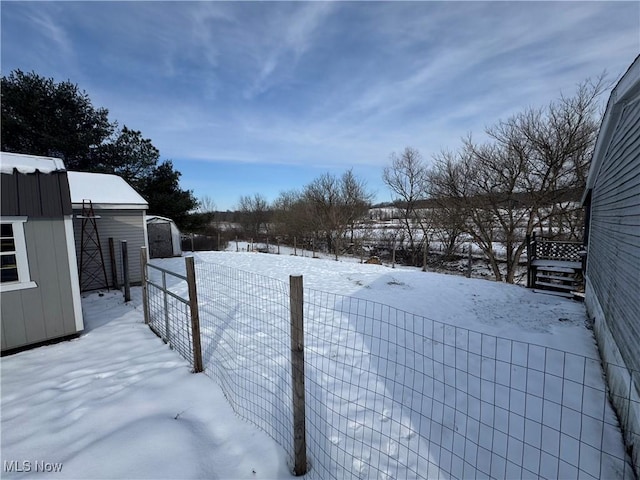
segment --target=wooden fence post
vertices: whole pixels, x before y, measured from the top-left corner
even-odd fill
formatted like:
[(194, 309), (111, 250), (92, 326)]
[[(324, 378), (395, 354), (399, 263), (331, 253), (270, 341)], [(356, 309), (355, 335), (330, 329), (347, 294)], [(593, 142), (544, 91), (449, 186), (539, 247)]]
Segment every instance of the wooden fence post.
[(304, 364), (303, 294), (303, 276), (290, 276), (290, 305), (291, 327), (292, 380), (293, 408), (294, 460), (294, 475), (299, 476), (304, 475), (307, 471), (306, 444), (305, 405)]
[(124, 301), (128, 303), (131, 299), (130, 290), (129, 267), (128, 258), (127, 243), (126, 239), (121, 241), (122, 257), (123, 270), (124, 290)]
[(426, 239), (426, 233), (425, 236), (423, 248), (423, 260), (422, 271), (425, 272), (427, 271), (427, 263), (428, 249), (428, 245)]
[(525, 239), (526, 244), (527, 266), (526, 264), (527, 272), (527, 288), (532, 288), (531, 268), (532, 254), (531, 242), (532, 242), (530, 234), (526, 234)]
[(201, 343), (198, 304), (195, 271), (193, 256), (185, 257), (187, 282), (188, 284), (189, 302), (192, 331), (193, 358), (194, 362), (194, 373), (198, 373), (203, 371), (203, 366), (201, 348)]
[(111, 270), (112, 278), (112, 287), (115, 289), (119, 289), (119, 284), (117, 274), (116, 261), (114, 243), (113, 237), (108, 237), (108, 245), (110, 257)]
[(472, 272), (472, 243), (469, 243), (468, 250), (469, 248), (468, 255), (468, 259), (467, 272), (466, 276), (467, 278), (471, 278)]
[(394, 237), (394, 242), (392, 252), (392, 268), (395, 268), (396, 256), (396, 248), (395, 239)]
[(142, 285), (143, 307), (144, 316), (145, 324), (149, 324), (149, 311), (147, 293), (147, 258), (146, 247), (141, 247), (140, 255), (141, 275)]

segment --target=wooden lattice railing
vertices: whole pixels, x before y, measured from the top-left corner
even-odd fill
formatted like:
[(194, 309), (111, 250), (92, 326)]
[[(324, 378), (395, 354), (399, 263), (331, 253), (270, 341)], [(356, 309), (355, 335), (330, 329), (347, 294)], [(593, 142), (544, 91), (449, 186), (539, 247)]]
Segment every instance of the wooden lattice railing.
[(541, 239), (536, 239), (533, 243), (532, 256), (537, 259), (572, 261), (579, 262), (583, 259), (580, 254), (584, 249), (582, 242), (556, 241)]

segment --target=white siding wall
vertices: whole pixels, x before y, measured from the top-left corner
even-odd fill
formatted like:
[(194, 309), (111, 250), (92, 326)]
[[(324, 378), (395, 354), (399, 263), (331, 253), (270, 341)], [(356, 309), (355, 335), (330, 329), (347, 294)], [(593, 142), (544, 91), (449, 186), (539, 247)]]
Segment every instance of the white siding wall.
[(591, 192), (587, 268), (586, 306), (591, 316), (595, 321), (595, 330), (601, 354), (605, 362), (624, 367), (607, 367), (606, 372), (613, 399), (624, 429), (626, 442), (630, 446), (636, 472), (640, 472), (640, 360), (640, 99), (624, 106), (608, 146), (602, 155), (600, 167), (597, 171)]
[[(99, 216), (96, 222), (102, 248), (108, 283), (112, 286), (111, 261), (109, 251), (108, 237), (112, 237), (114, 241), (117, 276), (119, 285), (123, 284), (123, 276), (121, 246), (121, 241), (126, 239), (129, 261), (129, 267), (130, 283), (135, 284), (141, 283), (140, 254), (140, 248), (146, 245), (146, 222), (143, 210), (117, 210), (107, 209), (103, 210), (95, 209), (95, 214)], [(74, 231), (78, 261), (78, 266), (80, 265), (81, 245), (82, 219), (76, 217), (82, 212), (74, 209)], [(95, 281), (88, 289), (85, 285), (84, 290), (101, 287), (100, 282)]]

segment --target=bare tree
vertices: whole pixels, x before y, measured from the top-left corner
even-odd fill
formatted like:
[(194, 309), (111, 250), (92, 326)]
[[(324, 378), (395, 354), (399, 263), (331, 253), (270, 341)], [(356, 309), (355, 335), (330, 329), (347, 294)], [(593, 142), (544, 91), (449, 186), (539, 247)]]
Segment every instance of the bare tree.
[(418, 239), (418, 233), (421, 232), (422, 241), (427, 241), (428, 235), (426, 210), (419, 211), (418, 204), (427, 197), (428, 187), (428, 170), (423, 161), (419, 151), (407, 146), (400, 155), (391, 153), (391, 166), (385, 167), (383, 174), (383, 181), (396, 197), (396, 203), (408, 243), (408, 247), (411, 265), (416, 265), (418, 256), (423, 246)]
[(312, 236), (313, 229), (312, 224), (313, 223), (309, 216), (310, 212), (305, 203), (302, 194), (295, 190), (282, 192), (274, 202), (272, 207), (273, 213), (273, 217), (274, 233), (290, 241), (296, 238), (300, 241), (304, 241), (308, 236)]
[[(598, 129), (596, 100), (603, 90), (603, 83), (601, 78), (595, 82), (588, 81), (581, 84), (573, 97), (564, 97), (543, 109), (529, 109), (486, 130), (490, 140), (483, 144), (478, 144), (467, 138), (457, 154), (443, 153), (438, 156), (430, 173), (430, 193), (443, 208), (454, 208), (461, 217), (461, 227), (483, 251), (487, 258), (497, 281), (504, 279), (499, 267), (502, 259), (506, 267), (505, 281), (513, 284), (519, 260), (525, 247), (525, 237), (538, 225), (547, 227), (548, 231), (556, 234), (566, 227), (559, 219), (570, 224), (569, 229), (575, 234), (580, 217), (571, 215), (576, 203), (566, 202), (567, 194), (582, 191), (588, 170), (588, 164)], [(504, 248), (504, 255), (498, 255), (494, 249), (498, 245)]]
[(198, 204), (197, 213), (211, 213), (215, 212), (217, 207), (215, 201), (208, 195), (204, 195), (198, 199)]
[(269, 205), (266, 199), (263, 195), (257, 193), (252, 196), (241, 196), (238, 209), (241, 214), (240, 219), (245, 232), (255, 236), (256, 238), (262, 233), (268, 233), (270, 217), (270, 210)]
[(304, 189), (303, 200), (314, 223), (315, 231), (323, 237), (329, 251), (333, 251), (337, 258), (340, 252), (345, 234), (353, 223), (367, 213), (372, 194), (367, 191), (365, 183), (355, 177), (352, 170), (348, 170), (339, 178), (329, 173), (324, 174), (313, 181)]

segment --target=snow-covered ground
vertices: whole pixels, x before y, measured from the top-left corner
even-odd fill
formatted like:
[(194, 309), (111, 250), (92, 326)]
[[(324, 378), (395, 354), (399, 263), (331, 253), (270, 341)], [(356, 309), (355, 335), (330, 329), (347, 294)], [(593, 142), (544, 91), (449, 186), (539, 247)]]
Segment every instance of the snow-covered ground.
[[(587, 327), (584, 305), (561, 298), (538, 294), (516, 286), (407, 269), (286, 255), (271, 255), (241, 252), (209, 252), (195, 254), (199, 275), (219, 268), (267, 276), (285, 285), (290, 275), (302, 274), (312, 305), (307, 309), (308, 430), (312, 467), (309, 477), (412, 478), (515, 477), (618, 478), (630, 476), (616, 420), (604, 397), (605, 389), (592, 332)], [(237, 383), (268, 403), (282, 393), (270, 386), (273, 365), (285, 367), (288, 353), (270, 349), (288, 341), (266, 335), (272, 325), (244, 324), (243, 320), (249, 300), (239, 293), (235, 312), (226, 312), (226, 323), (216, 329), (215, 344), (207, 330), (216, 313), (211, 305), (202, 306), (204, 347), (211, 362), (226, 343), (241, 349), (204, 375), (189, 373), (188, 363), (171, 350), (142, 323), (140, 288), (133, 288), (134, 300), (125, 306), (119, 293), (91, 294), (82, 299), (87, 330), (79, 339), (2, 358), (2, 446), (3, 478), (41, 477), (35, 469), (63, 465), (54, 478), (290, 478), (290, 454), (262, 431), (238, 418), (227, 401), (245, 400), (219, 374), (249, 375), (252, 384)], [(287, 419), (251, 418), (252, 404), (234, 403), (235, 411), (278, 438), (268, 427), (275, 421), (286, 424)], [(175, 271), (184, 271), (184, 258), (152, 262)], [(199, 303), (209, 302), (214, 287), (199, 283)], [(508, 383), (498, 380), (498, 372), (507, 368)], [(274, 418), (289, 411), (273, 404)], [(372, 305), (389, 306), (360, 314)], [(217, 384), (225, 384), (227, 399)], [(30, 474), (16, 472), (29, 466)], [(265, 350), (253, 350), (259, 342)]]

